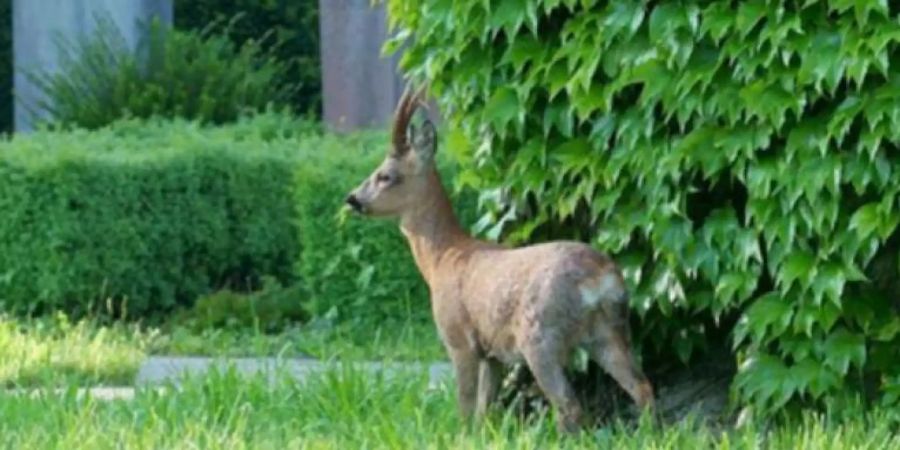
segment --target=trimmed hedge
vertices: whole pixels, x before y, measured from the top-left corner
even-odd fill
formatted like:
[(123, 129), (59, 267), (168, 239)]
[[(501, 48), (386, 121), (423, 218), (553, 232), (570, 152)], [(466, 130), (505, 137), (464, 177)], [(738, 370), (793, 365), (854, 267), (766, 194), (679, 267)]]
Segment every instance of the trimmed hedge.
[(409, 43), (401, 63), (413, 79), (428, 82), (449, 117), (454, 152), (465, 168), (458, 180), (483, 192), (485, 229), (514, 243), (561, 237), (584, 239), (613, 254), (625, 267), (638, 314), (645, 355), (688, 362), (699, 351), (729, 335), (739, 372), (733, 386), (739, 403), (769, 414), (787, 405), (827, 407), (836, 412), (858, 397), (900, 406), (900, 295), (898, 251), (900, 244), (900, 8), (898, 2), (821, 0), (688, 1), (508, 0), (387, 0), (391, 22), (399, 31), (387, 50)]
[[(292, 268), (297, 256), (297, 240), (294, 173), (299, 160), (290, 141), (222, 130), (204, 131), (188, 123), (127, 122), (95, 132), (39, 133), (0, 144), (0, 288), (0, 298), (6, 309), (18, 312), (40, 312), (59, 308), (79, 313), (102, 308), (108, 298), (134, 316), (163, 312), (189, 303), (212, 288), (228, 286), (238, 289), (254, 288), (261, 276), (270, 275), (286, 283), (293, 280)], [(253, 128), (279, 127), (280, 118), (259, 118)]]
[[(221, 128), (204, 128), (188, 122), (123, 121), (97, 131), (39, 132), (0, 145), (0, 301), (6, 310), (23, 313), (62, 309), (75, 314), (104, 309), (111, 298), (117, 314), (124, 307), (131, 318), (165, 314), (178, 307), (190, 307), (201, 297), (200, 315), (213, 318), (232, 314), (247, 303), (274, 295), (283, 312), (269, 311), (275, 317), (300, 317), (286, 299), (292, 296), (308, 316), (332, 320), (371, 322), (394, 316), (426, 321), (430, 312), (426, 286), (419, 275), (405, 241), (394, 221), (339, 217), (344, 196), (375, 168), (385, 154), (387, 136), (383, 133), (361, 133), (347, 136), (321, 135), (315, 126), (282, 115), (268, 114)], [(245, 298), (237, 293), (262, 287), (269, 276), (285, 287)], [(474, 209), (472, 195), (460, 195), (463, 222), (470, 224)]]

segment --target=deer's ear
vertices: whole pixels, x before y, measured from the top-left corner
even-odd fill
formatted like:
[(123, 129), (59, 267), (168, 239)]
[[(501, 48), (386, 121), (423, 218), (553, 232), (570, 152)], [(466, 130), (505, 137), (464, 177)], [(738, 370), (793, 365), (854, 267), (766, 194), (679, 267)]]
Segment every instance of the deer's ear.
[(431, 161), (436, 153), (437, 141), (435, 128), (432, 122), (426, 119), (420, 129), (410, 125), (411, 140), (413, 148), (422, 161)]

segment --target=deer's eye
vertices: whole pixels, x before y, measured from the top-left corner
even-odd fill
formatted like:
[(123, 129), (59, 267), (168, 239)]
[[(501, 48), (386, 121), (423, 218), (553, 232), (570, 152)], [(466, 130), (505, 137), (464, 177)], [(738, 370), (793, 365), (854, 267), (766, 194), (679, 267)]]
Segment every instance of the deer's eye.
[(387, 173), (380, 173), (376, 175), (376, 181), (381, 184), (387, 184), (391, 182), (392, 181), (392, 177)]

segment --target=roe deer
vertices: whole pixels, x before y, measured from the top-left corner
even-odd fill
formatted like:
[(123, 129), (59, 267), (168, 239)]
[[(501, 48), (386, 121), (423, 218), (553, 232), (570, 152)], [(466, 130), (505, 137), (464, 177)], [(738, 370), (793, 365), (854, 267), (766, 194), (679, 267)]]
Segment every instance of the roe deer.
[(525, 361), (545, 396), (558, 411), (558, 427), (567, 433), (579, 430), (582, 424), (583, 409), (564, 373), (564, 366), (578, 345), (625, 389), (638, 406), (653, 409), (653, 388), (631, 355), (628, 295), (619, 269), (607, 256), (580, 242), (551, 242), (512, 249), (468, 236), (458, 223), (435, 166), (436, 134), (433, 124), (426, 119), (418, 131), (410, 122), (422, 100), (408, 88), (398, 103), (394, 119), (391, 148), (384, 162), (345, 199), (348, 206), (366, 216), (399, 218), (401, 229), (408, 241), (416, 263), (430, 290), (433, 317), (456, 374), (459, 409), (464, 417), (480, 421), (497, 394), (501, 365)]

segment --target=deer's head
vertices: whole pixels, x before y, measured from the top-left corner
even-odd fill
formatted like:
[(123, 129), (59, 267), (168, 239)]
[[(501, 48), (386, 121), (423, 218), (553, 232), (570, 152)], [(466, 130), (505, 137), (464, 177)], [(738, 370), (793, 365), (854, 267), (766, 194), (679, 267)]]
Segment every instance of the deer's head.
[(396, 109), (392, 132), (391, 146), (385, 159), (372, 174), (347, 196), (346, 203), (356, 212), (367, 215), (385, 217), (396, 217), (415, 207), (422, 194), (428, 189), (429, 177), (434, 168), (434, 155), (436, 148), (436, 134), (434, 126), (427, 118), (419, 128), (412, 124), (413, 117), (421, 103), (420, 94), (407, 89), (402, 96)]

